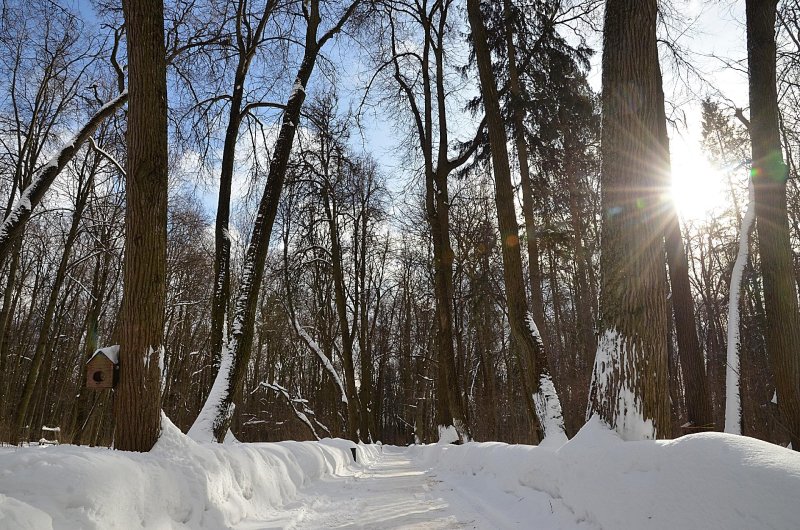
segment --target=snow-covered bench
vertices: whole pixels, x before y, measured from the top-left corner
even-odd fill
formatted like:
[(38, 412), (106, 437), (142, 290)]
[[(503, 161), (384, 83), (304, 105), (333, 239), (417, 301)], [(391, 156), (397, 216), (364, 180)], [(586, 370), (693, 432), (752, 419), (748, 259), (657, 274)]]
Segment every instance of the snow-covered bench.
[[(41, 430), (42, 432), (41, 437), (39, 441), (39, 446), (54, 445), (58, 445), (59, 443), (60, 427), (54, 427), (42, 426)], [(48, 435), (52, 437), (52, 439), (47, 439)]]

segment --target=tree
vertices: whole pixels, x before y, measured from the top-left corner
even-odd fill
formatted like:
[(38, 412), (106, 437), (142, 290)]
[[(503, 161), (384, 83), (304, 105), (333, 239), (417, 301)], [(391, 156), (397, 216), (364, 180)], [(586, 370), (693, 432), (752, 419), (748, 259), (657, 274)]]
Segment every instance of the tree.
[(127, 38), (129, 83), (128, 131), (126, 136), (128, 153), (126, 188), (125, 245), (123, 296), (120, 317), (120, 379), (114, 402), (116, 425), (114, 440), (117, 450), (150, 451), (160, 433), (161, 395), (161, 365), (164, 359), (163, 342), (166, 282), (167, 173), (168, 169), (167, 132), (166, 54), (164, 40), (163, 0), (123, 1), (123, 8)]
[[(462, 441), (471, 437), (464, 404), (455, 384), (456, 375), (454, 318), (453, 311), (453, 266), (454, 254), (451, 241), (449, 175), (465, 163), (476, 149), (482, 132), (479, 128), (473, 141), (454, 156), (450, 155), (450, 133), (448, 120), (446, 47), (451, 34), (451, 27), (448, 21), (453, 0), (441, 2), (385, 2), (389, 28), (389, 46), (386, 57), (381, 57), (382, 67), (391, 68), (393, 82), (399, 88), (398, 93), (408, 107), (413, 121), (417, 147), (422, 155), (425, 186), (425, 212), (433, 246), (433, 277), (437, 322), (437, 424), (442, 432), (452, 425)], [(421, 32), (420, 53), (409, 51), (406, 46), (415, 32)], [(402, 34), (405, 27), (411, 35)]]
[(341, 12), (332, 26), (319, 38), (318, 33), (322, 20), (319, 0), (302, 3), (301, 15), (305, 22), (304, 50), (292, 90), (287, 102), (276, 142), (272, 153), (268, 176), (249, 243), (245, 254), (243, 275), (234, 307), (233, 322), (217, 375), (208, 400), (195, 423), (200, 431), (213, 431), (214, 438), (219, 442), (223, 441), (228, 432), (236, 402), (240, 401), (246, 373), (249, 365), (258, 299), (272, 230), (285, 180), (287, 167), (298, 125), (308, 83), (321, 50), (333, 37), (339, 33), (358, 7), (360, 0), (356, 0), (343, 4)]
[(468, 14), (486, 115), (495, 181), (495, 195), (498, 220), (500, 231), (509, 322), (512, 335), (519, 351), (518, 356), (534, 431), (539, 431), (539, 438), (546, 436), (565, 437), (561, 405), (549, 369), (549, 364), (540, 335), (532, 315), (529, 311), (524, 284), (521, 254), (519, 246), (519, 228), (516, 218), (505, 127), (502, 117), (495, 79), (492, 72), (491, 57), (479, 0), (467, 0)]
[(656, 38), (657, 0), (609, 0), (606, 5), (602, 70), (603, 95), (602, 100), (601, 176), (603, 217), (601, 247), (600, 334), (590, 394), (589, 413), (596, 413), (625, 439), (664, 437), (670, 434), (670, 415), (668, 386), (662, 191), (658, 176), (665, 164), (663, 148), (659, 140), (659, 108), (662, 95)]
[(214, 281), (212, 293), (211, 332), (211, 348), (214, 368), (219, 367), (224, 338), (223, 332), (230, 295), (230, 237), (229, 228), (231, 192), (237, 143), (241, 124), (247, 113), (264, 102), (246, 102), (245, 88), (249, 70), (253, 62), (256, 52), (265, 41), (264, 34), (266, 26), (277, 5), (277, 0), (267, 0), (262, 9), (251, 13), (249, 3), (244, 0), (236, 2), (234, 25), (236, 67), (229, 102), (228, 124), (226, 128), (221, 162), (219, 191), (215, 227), (215, 244)]
[(777, 100), (775, 31), (777, 0), (746, 0), (746, 13), (750, 111), (750, 132), (752, 143), (752, 177), (754, 189), (755, 213), (764, 289), (764, 302), (766, 314), (766, 338), (767, 352), (773, 367), (780, 414), (795, 450), (800, 450), (800, 322), (789, 232), (786, 191), (787, 168), (783, 161)]
[[(664, 206), (664, 237), (671, 292), (670, 304), (673, 312), (678, 346), (678, 351), (685, 389), (687, 419), (692, 428), (698, 430), (711, 430), (714, 424), (709, 396), (704, 356), (698, 339), (696, 317), (688, 270), (688, 260), (676, 207), (672, 202)], [(664, 179), (663, 189), (668, 189), (670, 173), (669, 156), (670, 151), (662, 84), (659, 78), (658, 87), (660, 94), (657, 102), (659, 114), (658, 118), (659, 138), (663, 152), (662, 174)]]

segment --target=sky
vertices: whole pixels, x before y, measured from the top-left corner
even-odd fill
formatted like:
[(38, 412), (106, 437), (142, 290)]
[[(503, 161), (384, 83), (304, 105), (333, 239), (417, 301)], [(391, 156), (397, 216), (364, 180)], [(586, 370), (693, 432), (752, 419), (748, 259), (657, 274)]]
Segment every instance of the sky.
[[(672, 15), (667, 24), (661, 24), (659, 37), (675, 41), (689, 63), (696, 68), (696, 73), (688, 73), (685, 67), (675, 65), (662, 45), (662, 66), (668, 113), (673, 121), (670, 131), (674, 171), (679, 194), (690, 192), (693, 185), (699, 183), (707, 195), (717, 177), (710, 172), (699, 145), (701, 128), (700, 101), (707, 95), (723, 101), (725, 106), (747, 108), (747, 82), (741, 63), (746, 57), (744, 18), (744, 2), (739, 0), (672, 0)], [(400, 195), (406, 188), (409, 178), (398, 148), (404, 135), (396, 129), (395, 117), (380, 108), (364, 113), (362, 123), (363, 131), (353, 134), (351, 141), (357, 151), (366, 151), (378, 160), (387, 178), (390, 191)], [(352, 43), (343, 40), (329, 44), (326, 56), (340, 66), (339, 78), (342, 107), (357, 106), (361, 98), (361, 89), (370, 75)], [(589, 82), (596, 91), (600, 90), (600, 66), (602, 55), (602, 35), (589, 35), (589, 44), (597, 51), (592, 59)], [(450, 138), (468, 139), (474, 131), (473, 119), (464, 113)], [(211, 214), (216, 208), (216, 192), (214, 184), (200, 187), (203, 202)], [(94, 18), (89, 0), (74, 0), (78, 8), (90, 21)], [(713, 192), (710, 200), (722, 200), (723, 193)], [(246, 193), (246, 188), (240, 185), (239, 196)], [(310, 93), (319, 80), (312, 80)], [(321, 75), (318, 68), (315, 77)]]

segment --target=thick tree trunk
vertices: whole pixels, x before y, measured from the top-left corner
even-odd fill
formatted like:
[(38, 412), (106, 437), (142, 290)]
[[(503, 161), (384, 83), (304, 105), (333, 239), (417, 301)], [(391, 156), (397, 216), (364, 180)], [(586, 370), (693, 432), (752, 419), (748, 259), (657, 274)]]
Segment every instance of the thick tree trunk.
[(123, 0), (127, 36), (129, 80), (129, 103), (127, 139), (128, 153), (126, 192), (124, 277), (123, 298), (120, 313), (120, 379), (114, 402), (116, 425), (114, 439), (115, 447), (120, 450), (149, 451), (157, 440), (160, 432), (161, 381), (160, 366), (163, 354), (162, 340), (165, 308), (166, 276), (167, 176), (168, 167), (167, 130), (166, 55), (164, 41), (163, 0)]
[(431, 229), (433, 244), (434, 291), (436, 302), (438, 359), (437, 370), (437, 394), (436, 421), (438, 426), (443, 427), (454, 425), (460, 436), (466, 433), (466, 426), (461, 399), (455, 379), (456, 375), (453, 322), (453, 263), (454, 253), (450, 242), (449, 225), (449, 200), (447, 174), (435, 172), (426, 176), (426, 199), (428, 223)]
[(746, 0), (746, 6), (752, 153), (756, 221), (764, 289), (764, 303), (766, 315), (766, 340), (767, 352), (772, 364), (775, 379), (779, 410), (784, 428), (788, 431), (794, 450), (800, 450), (800, 321), (787, 214), (786, 184), (788, 173), (782, 157), (779, 127), (776, 81), (776, 56), (775, 29), (777, 0)]
[(625, 439), (664, 437), (671, 434), (669, 401), (663, 231), (663, 202), (659, 176), (664, 170), (664, 153), (659, 141), (660, 72), (656, 39), (657, 0), (608, 0), (606, 5), (602, 80), (603, 88), (602, 167), (601, 171), (603, 224), (602, 228), (600, 318), (601, 328), (590, 395), (589, 413), (596, 413)]
[(517, 223), (507, 144), (507, 139), (492, 67), (486, 32), (480, 8), (480, 0), (467, 0), (469, 24), (472, 30), (473, 41), (486, 114), (495, 180), (496, 206), (500, 231), (509, 322), (520, 360), (527, 402), (534, 429), (540, 439), (544, 436), (564, 437), (564, 431), (562, 410), (551, 375), (548, 360), (536, 324), (528, 310), (519, 244), (519, 227)]

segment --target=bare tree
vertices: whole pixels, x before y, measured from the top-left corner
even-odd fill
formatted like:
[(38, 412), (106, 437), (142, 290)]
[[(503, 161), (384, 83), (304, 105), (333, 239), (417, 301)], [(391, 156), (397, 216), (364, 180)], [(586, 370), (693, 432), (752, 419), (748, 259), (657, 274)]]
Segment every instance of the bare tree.
[[(243, 275), (235, 302), (231, 332), (215, 382), (211, 395), (198, 419), (198, 427), (204, 430), (211, 428), (217, 441), (222, 442), (229, 429), (235, 403), (240, 401), (253, 341), (255, 315), (271, 233), (285, 179), (287, 166), (291, 152), (308, 83), (321, 50), (335, 35), (339, 33), (358, 7), (360, 0), (355, 0), (344, 4), (333, 25), (319, 38), (318, 33), (322, 20), (319, 0), (301, 3), (302, 17), (306, 24), (303, 55), (291, 93), (287, 102), (277, 140), (273, 150), (266, 184), (245, 256)], [(230, 355), (230, 363), (223, 358)]]
[(128, 131), (126, 136), (128, 153), (126, 187), (124, 285), (120, 321), (120, 379), (114, 402), (116, 425), (114, 439), (115, 447), (120, 450), (149, 451), (160, 435), (161, 395), (161, 371), (164, 358), (163, 337), (166, 293), (167, 157), (167, 102), (163, 4), (161, 0), (133, 1), (124, 0), (123, 5), (127, 38), (129, 85)]

